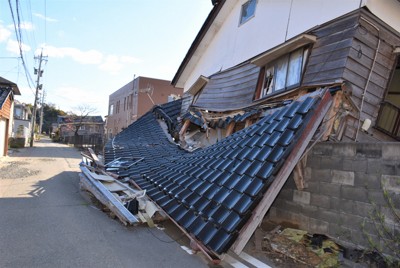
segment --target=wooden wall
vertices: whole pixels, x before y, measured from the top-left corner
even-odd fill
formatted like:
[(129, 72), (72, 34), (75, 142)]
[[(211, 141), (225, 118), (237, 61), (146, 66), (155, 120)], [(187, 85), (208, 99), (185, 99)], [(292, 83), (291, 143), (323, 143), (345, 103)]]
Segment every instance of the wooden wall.
[(245, 63), (229, 69), (211, 76), (209, 81), (202, 91), (201, 94), (193, 106), (203, 109), (214, 111), (224, 111), (240, 109), (252, 104), (260, 68), (253, 64)]
[(304, 74), (302, 85), (307, 86), (311, 85), (333, 83), (342, 78), (352, 44), (353, 37), (356, 31), (356, 27), (358, 19), (358, 14), (353, 14), (352, 16), (329, 23), (309, 33), (317, 36), (317, 40), (312, 49)]
[(12, 105), (11, 94), (5, 101), (1, 109), (0, 110), (0, 116), (7, 119), (10, 119), (11, 111), (11, 107)]
[[(388, 85), (390, 81), (397, 56), (393, 53), (394, 47), (400, 45), (400, 35), (369, 14), (366, 10), (362, 10), (361, 14), (358, 19), (358, 26), (354, 34), (343, 75), (343, 79), (349, 81), (352, 85), (352, 94), (351, 98), (357, 107), (361, 107), (362, 101), (361, 122), (368, 117), (372, 122), (373, 127), (378, 116), (381, 102), (384, 100)], [(391, 141), (392, 139), (372, 127), (369, 131), (369, 136), (359, 131), (357, 141), (363, 141), (386, 140)], [(345, 140), (354, 140), (359, 126), (358, 117), (348, 120), (344, 137)]]

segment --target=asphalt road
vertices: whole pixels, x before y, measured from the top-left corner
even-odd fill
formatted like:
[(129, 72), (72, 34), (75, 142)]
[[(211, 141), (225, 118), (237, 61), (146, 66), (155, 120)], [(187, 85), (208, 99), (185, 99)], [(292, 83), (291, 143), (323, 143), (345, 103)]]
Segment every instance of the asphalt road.
[(180, 246), (161, 230), (138, 226), (132, 227), (126, 227), (116, 220), (110, 218), (84, 198), (79, 188), (78, 165), (80, 161), (80, 154), (76, 149), (44, 139), (40, 142), (36, 142), (33, 148), (26, 148), (13, 152), (10, 157), (0, 158), (0, 267), (207, 267), (208, 265), (200, 255), (188, 255)]

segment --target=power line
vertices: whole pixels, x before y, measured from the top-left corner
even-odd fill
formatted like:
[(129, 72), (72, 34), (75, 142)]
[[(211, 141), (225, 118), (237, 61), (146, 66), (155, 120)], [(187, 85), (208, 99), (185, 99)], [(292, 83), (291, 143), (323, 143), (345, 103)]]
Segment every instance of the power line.
[(8, 2), (13, 21), (14, 29), (19, 47), (19, 52), (25, 72), (25, 76), (27, 80), (29, 88), (30, 86), (34, 84), (33, 80), (29, 73), (28, 69), (26, 65), (22, 49), (22, 35), (20, 29), (20, 21), (18, 4), (18, 0), (16, 0), (16, 7), (18, 19), (18, 28), (16, 21), (13, 8), (11, 2), (11, 0), (8, 1)]

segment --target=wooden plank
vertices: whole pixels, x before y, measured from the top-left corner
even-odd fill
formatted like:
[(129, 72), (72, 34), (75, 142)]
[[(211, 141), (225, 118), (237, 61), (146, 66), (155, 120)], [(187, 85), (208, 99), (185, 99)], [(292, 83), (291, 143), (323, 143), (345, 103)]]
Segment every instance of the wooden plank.
[(226, 137), (231, 135), (233, 132), (235, 126), (235, 122), (233, 120), (232, 123), (231, 121), (227, 127), (226, 133)]
[(276, 177), (260, 202), (254, 210), (250, 218), (239, 234), (239, 235), (232, 248), (235, 253), (239, 255), (258, 226), (261, 222), (289, 176), (304, 152), (307, 146), (326, 114), (332, 104), (332, 97), (327, 89), (326, 90), (317, 108), (310, 119), (294, 147), (293, 148), (291, 153), (286, 160)]
[(93, 178), (100, 181), (110, 182), (115, 181), (115, 179), (107, 175), (103, 175), (97, 174), (93, 172), (92, 173), (91, 175), (92, 177)]
[(317, 64), (312, 65), (308, 65), (306, 70), (307, 74), (308, 75), (317, 73), (321, 71), (322, 70), (329, 70), (343, 68), (346, 66), (347, 58), (345, 57), (346, 58), (341, 58), (333, 60), (326, 62), (321, 62)]
[(253, 71), (258, 69), (259, 67), (253, 64), (249, 63), (244, 63), (246, 64), (239, 65), (223, 71), (212, 76), (211, 77), (212, 80), (221, 79), (226, 79), (233, 76), (242, 76), (243, 73), (253, 72)]
[(345, 39), (352, 38), (355, 34), (357, 30), (357, 28), (353, 27), (352, 28), (344, 29), (343, 31), (337, 32), (332, 34), (318, 39), (315, 45), (316, 48), (319, 47), (331, 44)]
[(336, 21), (332, 23), (333, 22), (330, 22), (326, 25), (324, 25), (321, 27), (313, 31), (312, 33), (316, 35), (320, 38), (334, 34), (353, 27), (358, 23), (359, 15), (357, 14), (353, 14), (352, 16), (344, 18), (340, 18)]
[(340, 58), (345, 58), (347, 57), (349, 53), (350, 47), (345, 47), (347, 48), (343, 48), (329, 52), (322, 54), (321, 54), (314, 56), (312, 51), (307, 64), (309, 66), (323, 62), (327, 62), (331, 60), (336, 60)]
[(133, 224), (138, 222), (137, 218), (129, 211), (123, 206), (121, 202), (118, 201), (112, 193), (105, 188), (103, 184), (96, 180), (92, 178), (89, 170), (85, 166), (80, 166), (82, 172), (80, 175), (82, 185), (96, 197), (102, 204), (106, 206), (125, 224)]
[(123, 191), (127, 189), (127, 188), (117, 183), (113, 182), (102, 182), (102, 183), (110, 192), (114, 192)]
[[(362, 66), (368, 69), (372, 66), (373, 62), (373, 60), (366, 56), (362, 55), (359, 58), (359, 53), (356, 49), (352, 48), (351, 47), (349, 55), (349, 59), (356, 61)], [(374, 72), (375, 72), (381, 76), (386, 79), (389, 79), (391, 74), (391, 70), (394, 63), (394, 61), (389, 65), (384, 65), (377, 61), (376, 60), (374, 68)]]
[(95, 153), (92, 148), (88, 148), (88, 150), (90, 154), (97, 166), (102, 167), (104, 167), (103, 163), (101, 162)]
[(337, 69), (329, 70), (325, 70), (314, 73), (307, 73), (304, 77), (303, 83), (306, 84), (314, 84), (320, 82), (324, 82), (333, 80), (333, 81), (337, 80), (341, 78), (344, 70), (344, 68), (339, 68)]
[(328, 53), (330, 53), (333, 51), (334, 51), (346, 48), (351, 47), (353, 42), (353, 38), (346, 38), (348, 39), (339, 40), (335, 42), (323, 46), (317, 47), (313, 47), (312, 50), (313, 55), (316, 56)]

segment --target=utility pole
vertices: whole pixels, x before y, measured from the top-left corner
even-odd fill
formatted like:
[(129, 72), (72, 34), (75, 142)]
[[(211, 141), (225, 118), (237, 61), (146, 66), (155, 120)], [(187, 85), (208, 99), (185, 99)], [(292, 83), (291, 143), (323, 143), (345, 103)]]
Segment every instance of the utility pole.
[(38, 96), (39, 91), (42, 87), (42, 85), (40, 83), (40, 77), (42, 76), (43, 72), (41, 69), (43, 60), (47, 60), (43, 58), (47, 58), (48, 57), (43, 57), (43, 51), (41, 51), (41, 53), (39, 57), (36, 57), (34, 58), (39, 60), (39, 64), (38, 69), (35, 69), (35, 74), (37, 74), (36, 89), (34, 104), (32, 118), (32, 127), (31, 132), (30, 147), (33, 147), (34, 135), (36, 119), (37, 106)]
[(40, 111), (40, 118), (39, 129), (39, 133), (42, 133), (43, 121), (44, 105), (46, 94), (45, 89), (43, 89), (42, 96)]

